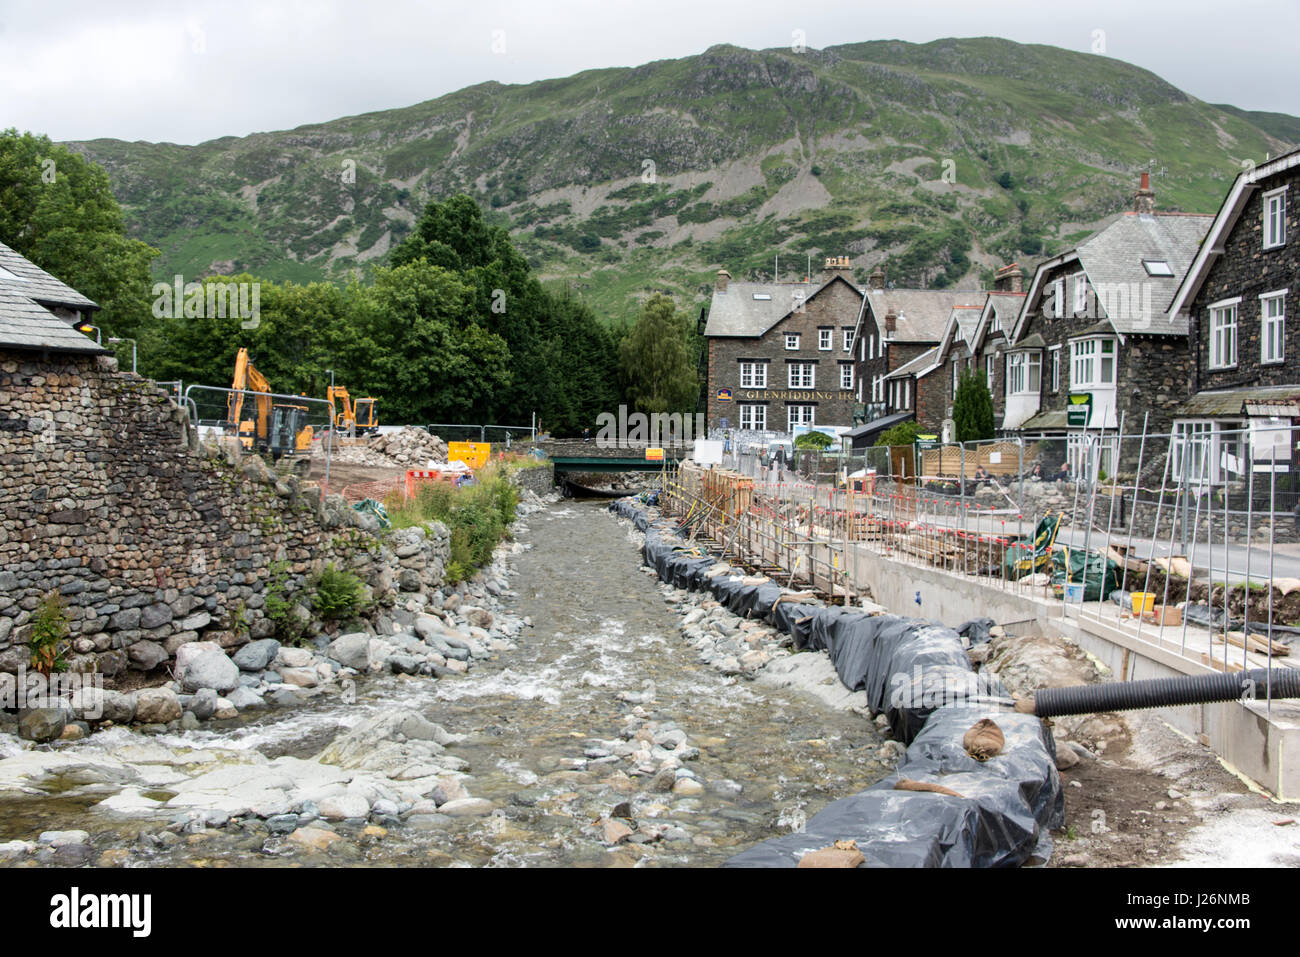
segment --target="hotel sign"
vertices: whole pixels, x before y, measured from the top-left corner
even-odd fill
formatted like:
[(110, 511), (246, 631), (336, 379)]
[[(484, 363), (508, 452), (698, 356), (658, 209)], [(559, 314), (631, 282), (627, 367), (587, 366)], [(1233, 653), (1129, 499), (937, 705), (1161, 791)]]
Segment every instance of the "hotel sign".
[(1067, 427), (1087, 427), (1090, 417), (1093, 397), (1091, 393), (1082, 393), (1078, 394), (1072, 394), (1068, 397), (1067, 416)]
[(727, 388), (719, 388), (716, 393), (716, 400), (720, 402), (728, 402), (733, 400), (733, 394), (731, 389)]
[(738, 400), (807, 401), (852, 401), (854, 394), (851, 390), (829, 391), (799, 390), (742, 390), (738, 392)]

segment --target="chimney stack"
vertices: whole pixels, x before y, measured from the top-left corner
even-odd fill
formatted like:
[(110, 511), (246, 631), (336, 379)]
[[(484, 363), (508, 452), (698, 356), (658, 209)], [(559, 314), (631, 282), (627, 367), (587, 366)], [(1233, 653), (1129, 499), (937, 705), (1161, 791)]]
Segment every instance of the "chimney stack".
[(1023, 271), (1016, 262), (1000, 268), (995, 274), (994, 291), (1023, 293)]
[(883, 269), (883, 265), (878, 264), (869, 277), (869, 288), (873, 290), (883, 290), (885, 287), (885, 274)]
[(1141, 215), (1152, 215), (1154, 211), (1154, 192), (1150, 187), (1149, 173), (1144, 171), (1141, 175), (1139, 190), (1134, 194), (1134, 212)]
[(836, 275), (847, 276), (851, 269), (851, 263), (849, 257), (845, 256), (827, 257), (824, 259), (823, 272), (823, 282), (830, 282)]
[(724, 269), (718, 269), (717, 274), (715, 287), (717, 292), (723, 293), (727, 292), (729, 281), (731, 277), (728, 271)]
[(897, 327), (897, 318), (892, 309), (887, 312), (885, 319), (885, 331), (887, 335), (895, 332)]

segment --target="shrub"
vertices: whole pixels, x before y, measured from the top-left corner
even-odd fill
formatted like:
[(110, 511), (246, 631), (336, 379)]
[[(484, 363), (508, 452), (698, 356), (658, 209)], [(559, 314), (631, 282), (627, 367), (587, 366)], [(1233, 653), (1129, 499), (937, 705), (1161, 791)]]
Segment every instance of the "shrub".
[(909, 421), (901, 423), (883, 432), (874, 444), (878, 446), (899, 446), (914, 445), (919, 431), (917, 423)]
[(329, 563), (315, 578), (312, 600), (312, 610), (324, 620), (337, 620), (349, 617), (361, 610), (364, 603), (364, 586), (359, 577), (350, 572), (337, 569), (333, 563)]
[(288, 562), (282, 561), (272, 563), (269, 567), (269, 578), (263, 593), (267, 617), (273, 623), (275, 631), (273, 636), (283, 644), (297, 645), (302, 643), (308, 632), (307, 625), (295, 611), (295, 603), (287, 596)]
[(45, 676), (66, 670), (68, 666), (63, 656), (66, 642), (70, 633), (70, 622), (64, 599), (57, 591), (51, 591), (38, 604), (32, 618), (32, 628), (29, 640), (32, 668)]
[(798, 436), (794, 442), (794, 447), (800, 449), (825, 450), (835, 445), (835, 439), (825, 433), (818, 431), (809, 431)]

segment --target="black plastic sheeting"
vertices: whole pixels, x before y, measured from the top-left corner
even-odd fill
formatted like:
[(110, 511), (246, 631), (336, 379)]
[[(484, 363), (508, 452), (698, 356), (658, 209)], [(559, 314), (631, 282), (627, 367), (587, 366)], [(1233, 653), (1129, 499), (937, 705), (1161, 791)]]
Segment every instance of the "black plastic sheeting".
[[(895, 772), (859, 794), (835, 801), (808, 821), (803, 831), (765, 841), (729, 859), (724, 867), (796, 867), (803, 855), (842, 840), (854, 840), (868, 867), (930, 867), (977, 868), (1018, 866), (1033, 858), (1045, 861), (1052, 851), (1049, 831), (1064, 824), (1064, 800), (1050, 733), (1038, 718), (995, 708), (947, 707), (934, 713), (908, 749)], [(968, 756), (961, 744), (966, 731), (982, 717), (996, 721), (1007, 741), (1002, 753), (982, 763)], [(956, 797), (937, 793), (894, 790), (899, 779), (941, 784), (962, 796)]]
[[(925, 866), (970, 867), (1013, 866), (1051, 853), (1049, 830), (1062, 825), (1064, 801), (1050, 732), (1038, 718), (1013, 712), (1004, 688), (994, 676), (973, 673), (959, 632), (933, 622), (890, 615), (870, 616), (852, 609), (780, 600), (786, 592), (776, 582), (746, 583), (744, 574), (685, 542), (668, 520), (651, 520), (633, 498), (612, 502), (610, 509), (646, 533), (643, 558), (662, 580), (682, 589), (708, 590), (735, 615), (762, 619), (792, 636), (796, 649), (826, 650), (846, 688), (865, 691), (872, 713), (885, 713), (896, 740), (910, 745), (895, 774), (860, 794), (833, 803), (807, 823), (806, 831), (765, 842), (733, 858), (727, 866), (795, 866), (803, 853), (846, 839), (855, 839), (871, 866)], [(969, 757), (961, 746), (964, 734), (981, 717), (992, 717), (1002, 729), (1007, 741), (1003, 753), (982, 764)], [(965, 797), (892, 790), (899, 777), (942, 783)], [(988, 640), (992, 620), (976, 619), (961, 626), (972, 644)]]

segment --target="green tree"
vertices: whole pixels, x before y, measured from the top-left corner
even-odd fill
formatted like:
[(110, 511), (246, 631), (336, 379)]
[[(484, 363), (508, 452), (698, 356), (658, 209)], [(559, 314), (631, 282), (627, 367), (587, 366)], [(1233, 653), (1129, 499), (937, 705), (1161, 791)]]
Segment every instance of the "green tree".
[(794, 442), (794, 447), (801, 449), (824, 450), (830, 448), (836, 444), (834, 439), (825, 433), (818, 431), (809, 431), (798, 436)]
[(992, 398), (985, 377), (978, 373), (967, 371), (962, 373), (954, 401), (953, 412), (957, 441), (962, 442), (992, 438), (994, 434), (994, 418)]
[(914, 445), (919, 431), (917, 423), (908, 421), (899, 424), (883, 432), (874, 444), (879, 447)]
[(656, 293), (645, 304), (638, 318), (622, 344), (620, 351), (625, 395), (629, 404), (637, 411), (649, 414), (668, 412), (693, 412), (697, 401), (699, 386), (689, 318), (677, 309), (673, 298)]
[(0, 132), (0, 240), (102, 307), (94, 320), (106, 335), (137, 336), (151, 319), (149, 263), (159, 252), (145, 243), (127, 238), (121, 209), (113, 196), (105, 169), (76, 153), (43, 137), (11, 129)]

